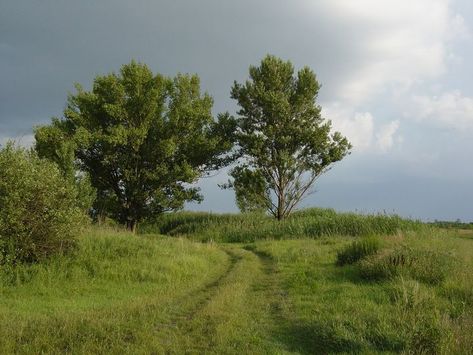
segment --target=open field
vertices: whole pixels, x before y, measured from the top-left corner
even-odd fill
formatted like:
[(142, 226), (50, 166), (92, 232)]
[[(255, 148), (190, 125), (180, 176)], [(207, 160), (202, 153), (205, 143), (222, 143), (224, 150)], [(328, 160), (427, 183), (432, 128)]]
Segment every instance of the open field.
[(395, 217), (344, 215), (324, 210), (307, 210), (280, 224), (261, 216), (229, 215), (220, 216), (188, 213), (169, 215), (157, 225), (148, 226), (142, 230), (170, 235), (149, 234), (134, 236), (110, 229), (89, 228), (80, 239), (78, 250), (72, 255), (56, 257), (43, 264), (25, 265), (0, 271), (0, 353), (129, 353), (302, 354), (325, 353), (377, 353), (472, 354), (473, 337), (473, 232), (439, 229)]

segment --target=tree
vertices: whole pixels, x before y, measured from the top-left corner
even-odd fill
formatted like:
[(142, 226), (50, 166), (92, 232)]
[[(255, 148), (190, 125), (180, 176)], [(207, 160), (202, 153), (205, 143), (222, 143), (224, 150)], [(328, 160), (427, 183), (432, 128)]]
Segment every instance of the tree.
[[(95, 205), (105, 210), (108, 215), (127, 225), (128, 229), (135, 231), (138, 222), (146, 218), (163, 212), (182, 208), (185, 201), (201, 201), (198, 189), (188, 186), (203, 175), (229, 163), (229, 157), (225, 155), (232, 147), (231, 135), (234, 130), (234, 121), (228, 114), (219, 116), (216, 122), (211, 113), (213, 101), (209, 94), (200, 94), (200, 79), (195, 75), (178, 75), (172, 79), (159, 74), (154, 75), (146, 65), (132, 61), (121, 68), (120, 72), (96, 77), (91, 92), (76, 84), (76, 94), (69, 96), (63, 119), (53, 119), (51, 126), (37, 128), (36, 133), (36, 148), (52, 159), (60, 152), (69, 157), (71, 149), (80, 170), (90, 175), (92, 185), (96, 188), (98, 197)], [(61, 137), (60, 142), (56, 139), (44, 140), (46, 130), (57, 130)], [(51, 148), (46, 150), (42, 145)]]
[(238, 112), (236, 135), (238, 153), (241, 158), (240, 162), (229, 174), (235, 179), (225, 186), (236, 189), (237, 202), (242, 210), (259, 209), (263, 207), (279, 220), (287, 217), (305, 195), (309, 193), (317, 178), (329, 169), (333, 163), (339, 161), (349, 153), (351, 146), (347, 139), (338, 132), (331, 133), (331, 122), (323, 119), (321, 115), (321, 107), (315, 103), (320, 86), (313, 71), (306, 66), (295, 75), (293, 65), (276, 57), (267, 55), (258, 67), (250, 66), (249, 73), (250, 78), (244, 84), (234, 83), (230, 96), (237, 101), (240, 108)]
[(48, 159), (56, 163), (62, 173), (63, 177), (70, 182), (76, 185), (78, 194), (77, 198), (79, 205), (84, 212), (90, 213), (93, 204), (97, 196), (96, 191), (91, 185), (90, 176), (86, 173), (78, 173), (78, 165), (74, 155), (77, 144), (72, 140), (68, 139), (65, 134), (66, 128), (63, 124), (67, 123), (54, 118), (51, 125), (36, 128), (35, 133), (36, 142), (35, 149), (39, 157)]

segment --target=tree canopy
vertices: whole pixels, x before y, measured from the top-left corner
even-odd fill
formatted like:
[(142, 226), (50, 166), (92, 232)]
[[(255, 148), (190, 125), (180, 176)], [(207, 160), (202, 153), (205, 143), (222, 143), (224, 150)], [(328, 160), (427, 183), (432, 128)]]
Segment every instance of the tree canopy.
[(174, 79), (153, 73), (146, 65), (134, 61), (121, 67), (120, 72), (96, 77), (91, 91), (84, 90), (80, 85), (76, 85), (76, 93), (69, 95), (63, 117), (53, 119), (51, 125), (37, 128), (35, 133), (37, 153), (56, 161), (62, 169), (70, 174), (76, 168), (90, 176), (91, 183), (97, 191), (95, 210), (110, 216), (127, 225), (129, 229), (134, 230), (138, 222), (149, 216), (181, 208), (186, 201), (198, 201), (202, 198), (197, 189), (189, 186), (200, 177), (229, 163), (228, 151), (232, 148), (232, 135), (235, 128), (233, 119), (228, 115), (219, 115), (215, 121), (211, 112), (213, 101), (209, 94), (201, 94), (199, 76), (178, 74)]
[(268, 55), (261, 62), (259, 66), (250, 66), (249, 79), (243, 84), (235, 82), (231, 91), (231, 97), (236, 100), (239, 106), (236, 133), (236, 138), (238, 153), (241, 158), (240, 163), (231, 170), (230, 174), (234, 179), (226, 186), (235, 188), (238, 206), (243, 210), (265, 209), (278, 219), (285, 218), (311, 189), (318, 177), (329, 169), (332, 164), (342, 159), (349, 153), (351, 146), (347, 139), (338, 132), (331, 132), (331, 122), (322, 117), (321, 108), (316, 102), (320, 86), (313, 71), (306, 66), (295, 74), (293, 65), (274, 56)]

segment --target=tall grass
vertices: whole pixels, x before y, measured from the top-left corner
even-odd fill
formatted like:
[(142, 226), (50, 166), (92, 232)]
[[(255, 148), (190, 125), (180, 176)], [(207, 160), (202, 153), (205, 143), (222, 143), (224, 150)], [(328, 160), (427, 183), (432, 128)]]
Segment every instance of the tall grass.
[(401, 247), (393, 250), (387, 250), (377, 255), (371, 255), (361, 261), (360, 266), (361, 275), (366, 279), (371, 280), (381, 280), (404, 275), (426, 283), (434, 284), (438, 284), (444, 281), (452, 270), (454, 266), (454, 259), (448, 253), (435, 251), (414, 249), (405, 247)]
[[(221, 255), (226, 255), (213, 246), (207, 245), (194, 244), (184, 239), (170, 239), (159, 235), (137, 236), (114, 229), (105, 229), (91, 228), (79, 238), (79, 246), (73, 254), (56, 256), (42, 262), (30, 264), (4, 265), (0, 270), (0, 292), (7, 292), (14, 287), (16, 291), (33, 292), (39, 289), (43, 290), (54, 289), (61, 285), (65, 285), (83, 293), (101, 283), (112, 291), (117, 286), (128, 288), (133, 284), (138, 284), (140, 292), (146, 290), (148, 286), (159, 284), (159, 288), (171, 283), (171, 279), (181, 280), (185, 277), (192, 277), (206, 272), (207, 264), (206, 258), (210, 257), (217, 261)], [(0, 309), (4, 300), (0, 298)], [(62, 290), (67, 293), (67, 288)]]
[(318, 238), (324, 236), (344, 235), (357, 236), (381, 234), (382, 235), (391, 235), (401, 231), (418, 230), (426, 227), (420, 222), (402, 218), (396, 215), (379, 214), (375, 215), (364, 215), (352, 213), (338, 213), (331, 209), (312, 208), (295, 213), (285, 220), (279, 221), (263, 214), (216, 214), (197, 212), (183, 212), (163, 215), (155, 221), (146, 223), (140, 231), (146, 233), (152, 232), (175, 236), (183, 235), (201, 241), (236, 242), (248, 243), (263, 239), (308, 238)]
[(363, 258), (374, 254), (380, 249), (381, 245), (381, 238), (373, 236), (369, 236), (358, 240), (353, 241), (352, 243), (337, 253), (337, 265), (344, 266), (342, 265), (355, 263)]
[(194, 294), (221, 274), (229, 265), (228, 255), (214, 245), (193, 243), (184, 239), (159, 236), (137, 236), (113, 230), (91, 229), (78, 239), (78, 247), (75, 253), (63, 256), (55, 256), (41, 263), (31, 264), (22, 264), (0, 269), (0, 354), (19, 353), (124, 353), (130, 345), (137, 353), (142, 345), (155, 342), (152, 336), (158, 322), (164, 322), (176, 308), (183, 308), (194, 301)]

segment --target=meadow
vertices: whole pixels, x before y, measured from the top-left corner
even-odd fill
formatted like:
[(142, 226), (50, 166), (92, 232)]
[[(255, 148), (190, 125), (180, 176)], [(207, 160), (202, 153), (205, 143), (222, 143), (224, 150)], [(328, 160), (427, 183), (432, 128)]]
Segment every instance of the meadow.
[(339, 353), (473, 354), (473, 232), (467, 229), (445, 228), (387, 215), (363, 215), (323, 209), (309, 209), (297, 212), (285, 221), (279, 222), (260, 214), (217, 214), (182, 212), (165, 215), (140, 227), (140, 234), (133, 235), (112, 227), (88, 226), (78, 238), (78, 247), (70, 254), (52, 257), (45, 262), (3, 267), (0, 272), (0, 353), (58, 353), (203, 354), (316, 354)]

